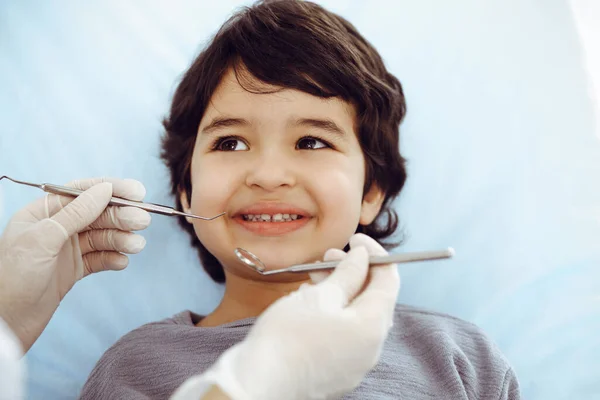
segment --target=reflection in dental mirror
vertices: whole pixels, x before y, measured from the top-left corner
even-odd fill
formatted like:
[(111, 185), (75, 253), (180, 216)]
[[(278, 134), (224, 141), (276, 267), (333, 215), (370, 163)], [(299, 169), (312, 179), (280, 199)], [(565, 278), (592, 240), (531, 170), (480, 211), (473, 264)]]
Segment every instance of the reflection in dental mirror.
[(240, 248), (235, 248), (234, 252), (238, 259), (247, 266), (259, 273), (263, 272), (266, 268), (266, 267), (259, 258), (252, 253), (244, 249)]

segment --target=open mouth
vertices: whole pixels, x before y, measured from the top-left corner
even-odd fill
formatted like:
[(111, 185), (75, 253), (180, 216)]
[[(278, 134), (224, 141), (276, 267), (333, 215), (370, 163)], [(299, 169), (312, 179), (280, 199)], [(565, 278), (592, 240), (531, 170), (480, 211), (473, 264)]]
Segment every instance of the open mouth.
[(295, 221), (304, 218), (302, 215), (294, 214), (286, 214), (278, 213), (276, 214), (242, 214), (242, 220), (249, 222), (267, 222), (278, 223)]
[(233, 221), (247, 231), (260, 236), (279, 236), (288, 234), (303, 229), (314, 217), (309, 211), (297, 206), (287, 203), (270, 201), (272, 202), (262, 201), (253, 204), (237, 211), (234, 215)]

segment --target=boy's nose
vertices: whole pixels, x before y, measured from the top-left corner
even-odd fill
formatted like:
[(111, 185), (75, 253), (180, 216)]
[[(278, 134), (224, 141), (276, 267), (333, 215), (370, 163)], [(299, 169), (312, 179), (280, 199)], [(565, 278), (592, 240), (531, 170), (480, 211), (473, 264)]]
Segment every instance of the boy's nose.
[(257, 157), (248, 170), (246, 178), (246, 185), (250, 187), (259, 187), (268, 191), (272, 191), (283, 186), (295, 186), (296, 179), (291, 160), (287, 157), (270, 152), (261, 155)]

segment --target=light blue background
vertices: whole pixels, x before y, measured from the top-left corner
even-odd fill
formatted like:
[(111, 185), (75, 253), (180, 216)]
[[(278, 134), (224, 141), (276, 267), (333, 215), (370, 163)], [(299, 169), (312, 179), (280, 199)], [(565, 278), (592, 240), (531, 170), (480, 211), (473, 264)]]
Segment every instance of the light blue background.
[[(348, 18), (380, 51), (391, 71), (403, 82), (408, 102), (408, 116), (402, 127), (402, 150), (409, 160), (409, 180), (397, 206), (408, 238), (402, 252), (454, 246), (458, 254), (452, 261), (401, 266), (403, 282), (400, 301), (452, 314), (480, 325), (497, 342), (517, 371), (524, 395), (531, 399), (600, 399), (600, 146), (582, 60), (582, 50), (566, 0), (338, 1), (322, 2)], [(63, 183), (78, 178), (104, 175), (139, 179), (147, 186), (149, 201), (170, 204), (167, 173), (158, 158), (162, 121), (177, 81), (190, 62), (239, 2), (179, 1), (96, 1), (3, 1), (0, 7), (0, 173), (29, 181)], [(31, 399), (73, 399), (101, 354), (122, 335), (140, 325), (188, 309), (201, 313), (212, 310), (223, 290), (207, 278), (174, 218), (154, 216), (152, 225), (145, 233), (148, 243), (144, 253), (131, 257), (130, 267), (123, 273), (103, 273), (80, 282), (64, 301), (44, 334), (29, 352), (29, 394)], [(0, 185), (0, 229), (5, 226), (10, 215), (42, 193), (3, 181)]]

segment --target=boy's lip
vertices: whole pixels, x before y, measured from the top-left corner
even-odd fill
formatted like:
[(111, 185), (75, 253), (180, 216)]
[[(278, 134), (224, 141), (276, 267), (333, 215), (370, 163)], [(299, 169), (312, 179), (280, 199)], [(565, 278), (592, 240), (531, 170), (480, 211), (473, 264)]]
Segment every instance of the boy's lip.
[(270, 215), (281, 214), (295, 214), (306, 218), (312, 216), (309, 212), (302, 208), (285, 203), (279, 202), (259, 202), (243, 208), (234, 213), (234, 218), (237, 217), (242, 218), (243, 215), (255, 215), (266, 214)]
[[(238, 224), (247, 230), (255, 234), (262, 236), (280, 236), (297, 230), (303, 227), (312, 219), (310, 213), (304, 209), (286, 203), (276, 202), (259, 202), (247, 207), (242, 208), (234, 214), (233, 220)], [(300, 216), (296, 220), (277, 222), (266, 222), (260, 221), (256, 222), (244, 220), (243, 216), (249, 214), (256, 215), (267, 214), (272, 216), (278, 214), (294, 214)]]

